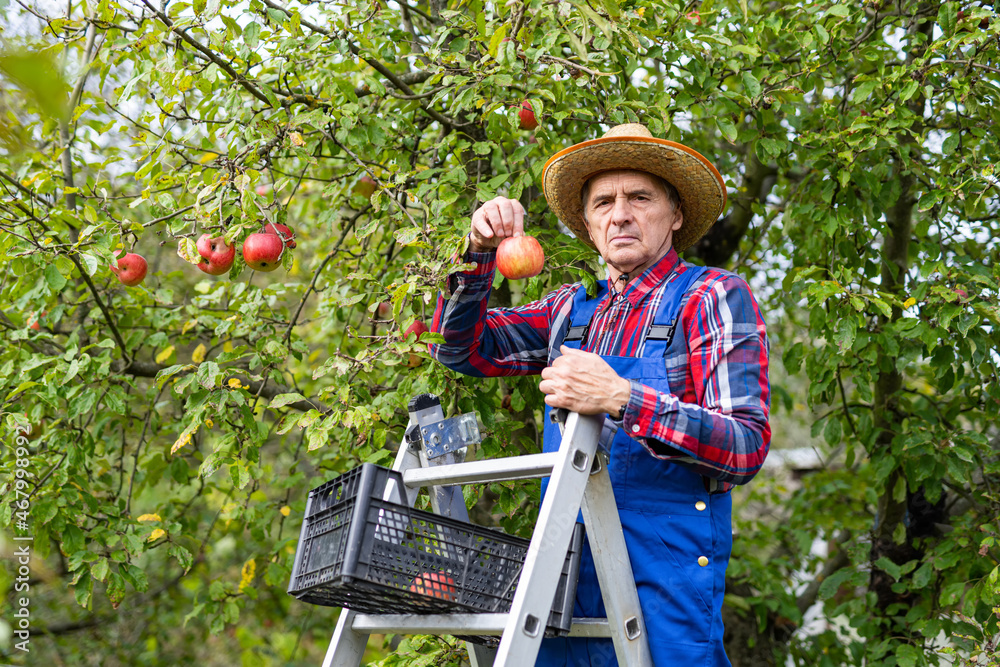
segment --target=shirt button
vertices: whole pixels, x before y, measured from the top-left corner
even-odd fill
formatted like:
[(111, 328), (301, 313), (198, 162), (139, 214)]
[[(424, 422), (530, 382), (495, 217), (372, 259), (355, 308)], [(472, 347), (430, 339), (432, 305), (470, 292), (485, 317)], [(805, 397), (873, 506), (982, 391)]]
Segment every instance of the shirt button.
[(640, 431), (640, 427), (638, 424), (634, 424), (631, 428), (632, 432), (637, 433)]
[(708, 558), (704, 556), (700, 556), (698, 559), (698, 564), (703, 567), (708, 565), (709, 564), (709, 560)]
[(706, 509), (706, 503), (702, 501), (697, 501), (695, 505), (695, 506), (698, 511), (702, 511)]

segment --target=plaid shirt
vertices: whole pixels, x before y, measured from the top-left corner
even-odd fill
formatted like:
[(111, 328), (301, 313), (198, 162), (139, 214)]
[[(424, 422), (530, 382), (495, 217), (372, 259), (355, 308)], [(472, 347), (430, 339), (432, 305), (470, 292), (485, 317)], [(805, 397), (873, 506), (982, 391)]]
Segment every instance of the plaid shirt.
[[(633, 379), (631, 395), (622, 420), (627, 431), (655, 457), (689, 465), (700, 474), (720, 482), (723, 490), (748, 482), (762, 466), (770, 441), (769, 411), (768, 342), (763, 318), (746, 282), (732, 273), (709, 268), (688, 292), (678, 329), (687, 339), (687, 358), (669, 358), (666, 367), (684, 369), (682, 383), (671, 374), (672, 394), (659, 392)], [(520, 307), (486, 309), (495, 271), (495, 253), (469, 253), (464, 260), (478, 263), (474, 270), (454, 274), (449, 278), (450, 298), (439, 296), (431, 330), (443, 334), (446, 343), (430, 346), (432, 355), (449, 368), (473, 376), (505, 376), (537, 374), (551, 362), (551, 346), (565, 329), (575, 292), (582, 284), (564, 285), (538, 301)], [(631, 280), (620, 295), (608, 292), (605, 280), (601, 282), (600, 303), (582, 349), (602, 355), (640, 356), (671, 271), (686, 269), (673, 249), (640, 276)]]

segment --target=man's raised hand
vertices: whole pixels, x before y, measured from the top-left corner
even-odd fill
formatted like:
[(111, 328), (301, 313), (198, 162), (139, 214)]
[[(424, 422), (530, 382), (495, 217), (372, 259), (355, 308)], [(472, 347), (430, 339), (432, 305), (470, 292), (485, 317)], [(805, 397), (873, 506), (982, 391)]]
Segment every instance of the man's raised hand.
[(523, 207), (518, 200), (498, 196), (484, 204), (474, 212), (471, 220), (470, 231), (470, 250), (474, 252), (488, 252), (496, 249), (502, 240), (509, 237), (520, 236), (524, 234), (524, 222), (525, 212)]

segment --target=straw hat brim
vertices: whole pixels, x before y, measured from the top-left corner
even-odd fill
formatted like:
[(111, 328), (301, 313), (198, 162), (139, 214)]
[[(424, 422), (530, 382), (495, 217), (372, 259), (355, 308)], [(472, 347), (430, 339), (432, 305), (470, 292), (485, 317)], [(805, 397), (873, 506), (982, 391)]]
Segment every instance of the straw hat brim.
[(551, 209), (563, 223), (588, 245), (596, 249), (586, 227), (580, 195), (585, 182), (598, 173), (616, 170), (637, 170), (660, 176), (673, 185), (680, 195), (683, 218), (682, 227), (674, 233), (673, 246), (679, 251), (683, 251), (698, 241), (724, 211), (727, 199), (725, 183), (717, 169), (697, 151), (678, 143), (653, 137), (631, 136), (607, 136), (577, 144), (558, 152), (548, 160), (543, 170), (543, 192)]

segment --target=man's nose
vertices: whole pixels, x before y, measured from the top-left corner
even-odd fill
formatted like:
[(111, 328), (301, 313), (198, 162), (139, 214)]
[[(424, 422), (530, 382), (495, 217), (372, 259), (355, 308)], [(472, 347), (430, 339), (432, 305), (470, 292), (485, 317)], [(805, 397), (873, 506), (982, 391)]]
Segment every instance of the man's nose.
[(612, 224), (620, 227), (624, 225), (632, 222), (632, 213), (630, 204), (627, 197), (617, 197), (614, 201), (611, 219)]

